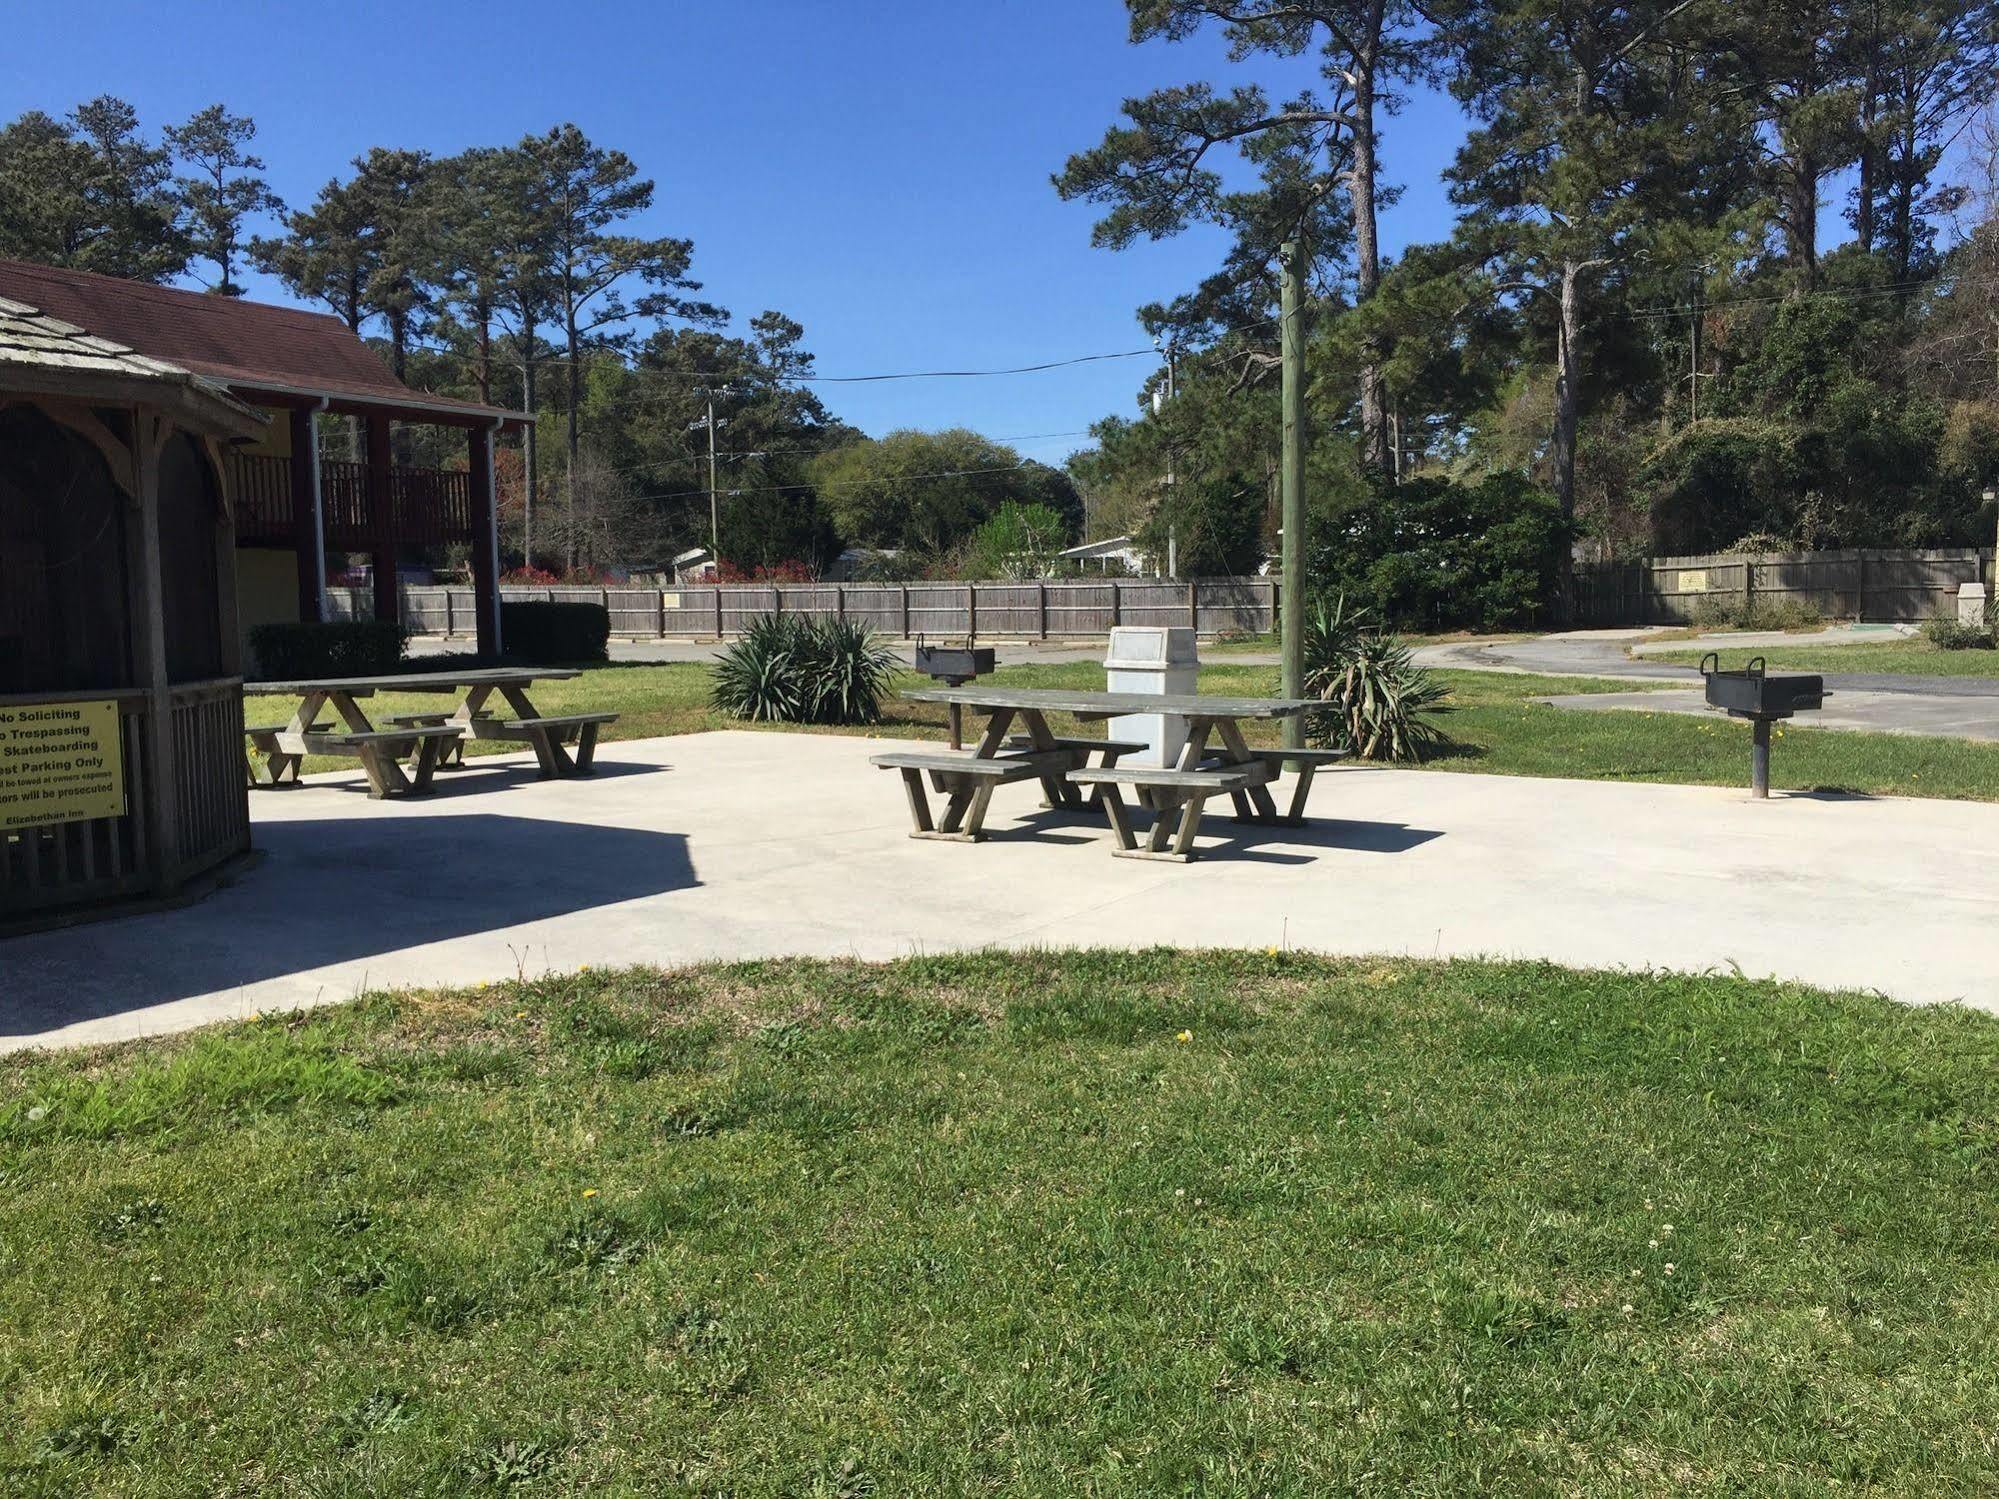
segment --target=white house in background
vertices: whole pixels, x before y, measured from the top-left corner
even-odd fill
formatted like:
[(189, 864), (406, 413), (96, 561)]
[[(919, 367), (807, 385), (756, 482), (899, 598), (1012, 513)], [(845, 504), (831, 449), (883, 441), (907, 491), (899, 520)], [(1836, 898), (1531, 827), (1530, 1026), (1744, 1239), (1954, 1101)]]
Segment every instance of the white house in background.
[(1122, 535), (1081, 544), (1058, 553), (1058, 560), (1075, 564), (1081, 571), (1095, 570), (1105, 574), (1143, 575), (1148, 571), (1150, 560), (1129, 535)]
[(717, 575), (716, 563), (708, 548), (696, 547), (678, 554), (672, 560), (673, 580), (677, 585), (714, 582)]

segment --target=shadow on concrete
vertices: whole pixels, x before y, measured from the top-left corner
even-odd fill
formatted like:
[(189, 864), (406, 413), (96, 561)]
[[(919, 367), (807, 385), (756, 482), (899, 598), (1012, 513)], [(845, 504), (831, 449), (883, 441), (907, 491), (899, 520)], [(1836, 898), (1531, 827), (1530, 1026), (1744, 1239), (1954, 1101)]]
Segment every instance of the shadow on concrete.
[[(0, 941), (0, 964), (7, 972), (0, 1033), (24, 1035), (335, 964), (363, 961), (438, 941), (493, 931), (698, 885), (684, 835), (484, 814), (262, 821), (254, 833), (263, 861), (206, 899), (189, 906)], [(392, 963), (370, 979), (390, 985), (399, 979)]]
[[(415, 801), (446, 799), (456, 796), (501, 791), (512, 787), (535, 784), (543, 780), (534, 762), (496, 763), (486, 757), (472, 756), (463, 767), (440, 768), (435, 775), (430, 792)], [(254, 787), (253, 796), (319, 790), (365, 797), (369, 788), (364, 775), (357, 770), (340, 781), (309, 780), (302, 783), (287, 782), (278, 787)], [(589, 776), (574, 778), (582, 783), (669, 771), (671, 766), (599, 760)]]

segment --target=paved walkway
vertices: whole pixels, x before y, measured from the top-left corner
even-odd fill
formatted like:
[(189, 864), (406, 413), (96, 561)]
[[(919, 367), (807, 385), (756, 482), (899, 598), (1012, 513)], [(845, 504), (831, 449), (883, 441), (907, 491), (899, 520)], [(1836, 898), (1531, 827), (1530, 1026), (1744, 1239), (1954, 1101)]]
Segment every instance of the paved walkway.
[(520, 756), (475, 760), (427, 801), (369, 802), (355, 774), (252, 796), (260, 864), (194, 906), (0, 941), (0, 1046), (119, 1039), (265, 1010), (341, 1001), (369, 987), (472, 982), (599, 965), (809, 954), (878, 958), (981, 945), (1293, 946), (1352, 954), (1517, 955), (1584, 965), (1744, 972), (1999, 1007), (1999, 805), (1791, 795), (1760, 804), (1733, 790), (1351, 768), (1324, 774), (1313, 798), (1325, 820), (1303, 830), (1256, 830), (1239, 845), (1225, 816), (1211, 819), (1202, 862), (1183, 867), (1111, 859), (1100, 823), (1037, 812), (1031, 786), (1005, 787), (995, 800), (992, 843), (970, 846), (909, 840), (900, 786), (866, 763), (886, 742), (826, 735), (726, 732), (606, 745), (594, 781), (538, 782)]

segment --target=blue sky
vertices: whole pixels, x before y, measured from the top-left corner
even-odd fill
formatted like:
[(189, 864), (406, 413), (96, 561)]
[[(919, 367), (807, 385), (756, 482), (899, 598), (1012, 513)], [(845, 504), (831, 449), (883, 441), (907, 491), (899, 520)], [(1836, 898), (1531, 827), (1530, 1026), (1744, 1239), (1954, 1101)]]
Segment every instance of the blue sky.
[[(1090, 247), (1091, 206), (1059, 202), (1048, 180), (1069, 153), (1095, 143), (1127, 95), (1228, 71), (1216, 40), (1132, 47), (1119, 0), (608, 0), (564, 6), (424, 0), (306, 5), (295, 0), (156, 0), (152, 3), (65, 2), (13, 8), (0, 76), (0, 118), (35, 106), (58, 114), (103, 91), (130, 99), (149, 135), (215, 100), (254, 117), (274, 188), (301, 203), (369, 145), (410, 146), (445, 153), (574, 120), (599, 143), (624, 149), (659, 186), (648, 230), (693, 237), (696, 276), (740, 321), (773, 306), (803, 321), (823, 375), (1014, 365), (1148, 345), (1132, 309), (1190, 286), (1215, 264), (1221, 242), (1207, 233), (1114, 253)], [(1131, 358), (1030, 376), (821, 387), (836, 413), (867, 429), (964, 424), (1002, 438), (1075, 431), (1107, 413), (1129, 411), (1150, 360)], [(1387, 127), (1385, 178), (1406, 190), (1383, 224), (1387, 249), (1447, 232), (1450, 216), (1439, 180), (1464, 130), (1450, 101), (1426, 94)], [(1029, 455), (1056, 462), (1081, 440), (1057, 435), (1017, 443)]]

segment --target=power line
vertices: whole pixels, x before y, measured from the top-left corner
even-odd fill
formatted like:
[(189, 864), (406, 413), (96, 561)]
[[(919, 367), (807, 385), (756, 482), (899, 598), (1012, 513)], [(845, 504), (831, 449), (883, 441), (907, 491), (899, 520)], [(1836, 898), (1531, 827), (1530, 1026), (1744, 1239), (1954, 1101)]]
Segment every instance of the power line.
[[(716, 491), (726, 496), (803, 491), (820, 492), (835, 489), (899, 484), (919, 480), (951, 478), (1016, 472), (1027, 466), (1025, 460), (1014, 464), (991, 467), (888, 476), (856, 480), (764, 486), (737, 487)], [(631, 500), (646, 501), (706, 496), (710, 491), (705, 488), (680, 491), (632, 495)]]

